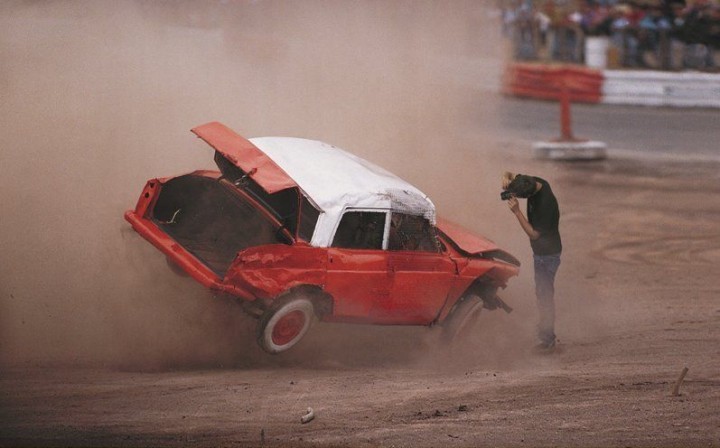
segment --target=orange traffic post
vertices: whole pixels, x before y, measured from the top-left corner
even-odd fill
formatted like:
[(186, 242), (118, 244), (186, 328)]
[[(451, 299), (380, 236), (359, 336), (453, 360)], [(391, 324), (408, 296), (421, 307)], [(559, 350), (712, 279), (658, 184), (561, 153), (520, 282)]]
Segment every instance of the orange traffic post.
[(551, 84), (554, 88), (554, 98), (559, 102), (561, 135), (559, 139), (532, 143), (535, 157), (539, 158), (557, 160), (596, 160), (606, 158), (606, 143), (575, 138), (572, 131), (571, 114), (571, 87), (581, 85), (574, 77), (578, 76), (568, 69), (556, 70), (557, 75)]
[(574, 139), (571, 126), (570, 96), (567, 79), (567, 73), (561, 78), (560, 99), (560, 110), (561, 132), (561, 141), (573, 141)]

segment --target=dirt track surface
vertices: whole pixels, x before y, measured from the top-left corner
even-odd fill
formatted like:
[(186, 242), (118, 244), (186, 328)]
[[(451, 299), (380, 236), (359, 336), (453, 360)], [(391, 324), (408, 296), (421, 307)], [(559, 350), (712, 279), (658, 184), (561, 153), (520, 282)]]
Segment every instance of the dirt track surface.
[[(484, 314), (474, 340), (450, 349), (436, 346), (431, 329), (366, 327), (319, 325), (295, 352), (284, 358), (256, 355), (229, 367), (158, 366), (150, 370), (130, 366), (98, 369), (55, 368), (17, 368), (4, 371), (0, 384), (2, 402), (0, 443), (54, 445), (317, 446), (720, 446), (720, 307), (715, 272), (720, 250), (717, 224), (720, 201), (717, 180), (718, 166), (614, 159), (598, 163), (553, 166), (556, 188), (563, 202), (566, 249), (558, 281), (558, 330), (562, 342), (559, 352), (542, 356), (529, 350), (533, 338), (521, 316), (532, 317), (532, 300), (511, 294), (516, 311), (508, 316), (498, 311)], [(677, 396), (671, 395), (682, 368), (690, 368)], [(311, 406), (317, 416), (308, 424), (299, 420)], [(545, 169), (545, 163), (524, 161)]]
[[(528, 139), (548, 138), (546, 108), (497, 96), (503, 46), (492, 9), (476, 1), (350, 2), (81, 1), (44, 2), (11, 0), (0, 2), (0, 55), (3, 59), (0, 170), (0, 446), (614, 446), (720, 446), (720, 282), (716, 279), (720, 257), (720, 168), (717, 163), (682, 162), (713, 128), (682, 129), (686, 146), (672, 147), (676, 161), (632, 156), (640, 141), (647, 156), (658, 143), (677, 142), (678, 111), (583, 107), (576, 123), (588, 138), (613, 140), (624, 151), (603, 162), (574, 164), (533, 161)], [(134, 205), (146, 179), (212, 166), (212, 152), (188, 132), (191, 127), (217, 119), (246, 136), (283, 135), (321, 139), (360, 155), (415, 183), (432, 198), (441, 214), (491, 238), (523, 261), (522, 272), (501, 295), (515, 310), (484, 313), (469, 338), (449, 348), (438, 346), (433, 329), (318, 324), (293, 351), (274, 357), (261, 353), (254, 343), (254, 323), (231, 301), (212, 297), (194, 282), (172, 274), (159, 253), (130, 229), (121, 214)], [(533, 354), (535, 312), (530, 245), (499, 195), (500, 174), (505, 170), (534, 174), (549, 180), (560, 202), (564, 252), (557, 280), (557, 327), (561, 350), (551, 355)], [(609, 126), (582, 127), (596, 113), (614, 117)], [(677, 396), (670, 395), (683, 367), (690, 368)], [(305, 425), (299, 421), (311, 406), (316, 418)], [(541, 109), (540, 116), (518, 116)]]

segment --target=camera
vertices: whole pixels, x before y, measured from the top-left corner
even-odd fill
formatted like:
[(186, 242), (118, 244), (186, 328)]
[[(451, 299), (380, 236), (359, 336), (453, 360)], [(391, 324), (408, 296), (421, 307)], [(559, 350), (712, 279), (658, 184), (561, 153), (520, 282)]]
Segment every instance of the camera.
[(500, 195), (501, 200), (505, 201), (510, 199), (510, 198), (514, 196), (512, 192), (505, 190), (507, 191), (502, 191)]

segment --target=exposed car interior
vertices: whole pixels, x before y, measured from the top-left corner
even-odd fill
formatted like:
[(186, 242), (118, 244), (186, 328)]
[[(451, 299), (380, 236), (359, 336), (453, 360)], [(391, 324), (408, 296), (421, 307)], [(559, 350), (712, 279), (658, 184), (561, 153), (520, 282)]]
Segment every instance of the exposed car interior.
[(386, 212), (360, 211), (348, 211), (344, 213), (334, 237), (332, 247), (352, 249), (370, 249), (381, 250), (383, 247), (383, 242), (385, 227)]
[(275, 243), (290, 244), (291, 240), (255, 207), (242, 199), (229, 183), (201, 176), (187, 175), (170, 180), (164, 185), (153, 211), (153, 220), (168, 234), (222, 278), (239, 250), (254, 246)]
[[(311, 241), (320, 212), (304, 195), (298, 193), (297, 189), (292, 188), (279, 191), (273, 194), (269, 194), (244, 171), (225, 158), (221, 153), (216, 152), (214, 158), (216, 164), (223, 174), (224, 178), (231, 182), (236, 187), (242, 189), (260, 203), (281, 222), (284, 227), (294, 236), (297, 230), (297, 236), (308, 242)], [(298, 197), (300, 197), (300, 212), (299, 227), (297, 218), (298, 208)]]
[(380, 250), (385, 247), (392, 251), (409, 251), (438, 252), (442, 250), (433, 227), (427, 219), (421, 216), (393, 212), (390, 225), (387, 245), (383, 245), (385, 230), (385, 224), (388, 213), (384, 211), (346, 211), (343, 215), (334, 237), (332, 247), (352, 249), (371, 249)]
[(407, 251), (440, 252), (440, 246), (435, 233), (434, 228), (427, 219), (422, 216), (412, 215), (400, 213), (392, 213), (391, 228), (390, 228), (388, 249), (398, 251)]

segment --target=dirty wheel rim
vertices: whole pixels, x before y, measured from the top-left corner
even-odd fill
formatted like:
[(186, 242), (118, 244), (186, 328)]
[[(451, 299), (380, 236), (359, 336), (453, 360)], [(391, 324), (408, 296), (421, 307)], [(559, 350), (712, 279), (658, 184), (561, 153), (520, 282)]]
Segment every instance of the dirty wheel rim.
[(273, 343), (281, 346), (289, 343), (301, 334), (306, 322), (306, 315), (300, 310), (294, 310), (278, 320), (272, 331), (271, 339)]

